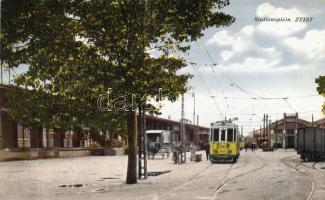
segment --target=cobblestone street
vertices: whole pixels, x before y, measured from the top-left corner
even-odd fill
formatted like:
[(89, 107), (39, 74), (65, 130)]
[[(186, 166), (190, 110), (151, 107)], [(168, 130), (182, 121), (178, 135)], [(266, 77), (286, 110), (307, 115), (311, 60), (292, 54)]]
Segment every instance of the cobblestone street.
[[(167, 172), (158, 176), (151, 176), (145, 180), (141, 180), (135, 185), (125, 185), (125, 179), (127, 160), (127, 156), (119, 156), (111, 157), (107, 156), (54, 159), (27, 161), (0, 162), (0, 174), (2, 180), (0, 184), (0, 199), (120, 199), (218, 199), (231, 199), (235, 198), (246, 199), (306, 199), (310, 196), (314, 199), (322, 199), (324, 192), (324, 163), (301, 163), (294, 151), (279, 150), (274, 152), (263, 152), (259, 150), (255, 153), (242, 151), (240, 158), (236, 164), (212, 164), (206, 160), (197, 163), (189, 161), (185, 164), (177, 165), (172, 164), (171, 159), (164, 159), (148, 160), (149, 172)], [(15, 192), (11, 188), (16, 188)]]

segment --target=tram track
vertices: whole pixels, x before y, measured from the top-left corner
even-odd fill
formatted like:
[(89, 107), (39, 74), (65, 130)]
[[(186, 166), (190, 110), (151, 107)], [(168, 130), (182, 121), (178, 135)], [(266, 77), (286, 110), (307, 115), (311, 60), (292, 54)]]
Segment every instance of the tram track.
[[(214, 164), (211, 163), (203, 169), (201, 171), (194, 175), (189, 178), (188, 181), (187, 181), (180, 185), (174, 188), (166, 193), (160, 198), (157, 199), (162, 200), (166, 199), (170, 194), (171, 194), (179, 189), (183, 188), (183, 187), (192, 183), (199, 180), (199, 179), (206, 178), (206, 176), (199, 176), (201, 175), (205, 172), (211, 167), (217, 164)], [(244, 160), (243, 163), (243, 165), (238, 165), (240, 166), (232, 167), (234, 166), (233, 162), (229, 168), (225, 170), (219, 170), (218, 173), (221, 173), (226, 172), (226, 173), (230, 172), (230, 167), (231, 167), (232, 170), (239, 169), (237, 168), (242, 168), (248, 165), (248, 161), (246, 160)], [(223, 179), (222, 180), (223, 182)]]
[(209, 165), (199, 172), (188, 179), (189, 180), (179, 186), (176, 187), (169, 191), (165, 193), (164, 194), (161, 198), (157, 198), (160, 200), (163, 200), (167, 198), (168, 196), (169, 195), (179, 189), (182, 188), (187, 185), (193, 182), (198, 179), (198, 177), (206, 171), (212, 166), (214, 165), (211, 162)]
[(210, 199), (211, 200), (215, 200), (220, 190), (230, 181), (232, 181), (236, 179), (252, 173), (262, 169), (267, 166), (266, 162), (265, 161), (262, 157), (258, 156), (261, 161), (262, 161), (262, 165), (261, 165), (258, 167), (243, 173), (237, 175), (233, 177), (227, 179), (228, 176), (231, 170), (232, 166), (230, 166), (229, 171), (226, 173), (221, 182), (217, 187), (216, 190), (213, 195)]
[(324, 174), (324, 172), (316, 167), (316, 164), (319, 162), (313, 162), (312, 166), (307, 165), (302, 162), (301, 160), (295, 159), (294, 158), (294, 162), (298, 163), (303, 166), (314, 170), (322, 174), (323, 176)]
[[(228, 182), (244, 176), (250, 174), (259, 170), (263, 168), (267, 165), (265, 161), (261, 156), (257, 155), (257, 157), (261, 162), (262, 164), (257, 167), (229, 178), (228, 179), (230, 172), (231, 172), (237, 169), (242, 169), (246, 167), (247, 167), (248, 163), (251, 163), (246, 160), (244, 160), (242, 165), (237, 166), (233, 163), (231, 163), (229, 167), (227, 169), (223, 170), (218, 170), (218, 173), (223, 174), (225, 174), (224, 175), (219, 183), (216, 187), (215, 191), (212, 197), (211, 196), (211, 200), (214, 200), (217, 196), (218, 193)], [(185, 185), (186, 186), (195, 182), (203, 178), (205, 178), (210, 175), (200, 176), (209, 169), (216, 164), (211, 164), (211, 163), (199, 172), (192, 176), (185, 182), (178, 186), (172, 189), (165, 193), (164, 194), (164, 195), (157, 199), (162, 200), (164, 200), (168, 198), (170, 194), (174, 193), (175, 192), (180, 189), (183, 189)]]
[(291, 166), (288, 162), (289, 159), (293, 157), (288, 157), (281, 160), (283, 164), (290, 168), (291, 168), (297, 171), (305, 176), (310, 180), (312, 184), (312, 188), (311, 191), (306, 199), (307, 200), (312, 200), (315, 193), (317, 186), (318, 188), (317, 182), (314, 177), (303, 171), (298, 168), (298, 166), (302, 166), (316, 170), (314, 168), (314, 166), (310, 167), (312, 166), (305, 165), (300, 162), (296, 159), (292, 159), (293, 162), (295, 163), (294, 166)]

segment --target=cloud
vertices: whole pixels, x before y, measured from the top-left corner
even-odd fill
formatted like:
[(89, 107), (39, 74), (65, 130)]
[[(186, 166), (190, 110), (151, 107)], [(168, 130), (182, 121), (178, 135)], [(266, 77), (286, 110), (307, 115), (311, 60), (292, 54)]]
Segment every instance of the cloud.
[(228, 31), (219, 31), (221, 32), (217, 32), (213, 37), (208, 40), (208, 44), (217, 44), (221, 46), (228, 46), (233, 44), (233, 41), (236, 39), (231, 35), (230, 35)]
[(257, 26), (257, 30), (263, 33), (271, 33), (280, 36), (286, 36), (291, 35), (300, 31), (306, 28), (307, 24), (305, 23), (298, 23), (294, 22), (296, 17), (306, 17), (306, 15), (298, 9), (297, 8), (293, 8), (287, 9), (280, 7), (276, 7), (272, 5), (269, 3), (263, 3), (258, 6), (256, 11), (257, 17), (281, 18), (288, 18), (292, 20), (288, 22), (273, 22), (265, 21), (267, 22), (262, 22)]
[(291, 50), (299, 56), (302, 56), (307, 58), (311, 60), (324, 60), (325, 56), (325, 39), (324, 34), (325, 36), (325, 30), (309, 30), (304, 36), (304, 38), (300, 39), (296, 37), (290, 37), (285, 39), (284, 42)]
[[(273, 73), (294, 71), (310, 65), (310, 61), (317, 65), (324, 62), (325, 54), (325, 30), (319, 30), (315, 29), (306, 31), (307, 23), (283, 22), (259, 22), (261, 23), (247, 25), (236, 31), (224, 30), (216, 33), (208, 40), (207, 45), (217, 47), (217, 53), (218, 63), (228, 67), (224, 69), (229, 70), (236, 69), (236, 71), (264, 72)], [(268, 3), (263, 3), (257, 6), (256, 13), (258, 17), (288, 17), (293, 19), (298, 16), (307, 16), (301, 11), (294, 7), (286, 9), (281, 7), (276, 7)]]

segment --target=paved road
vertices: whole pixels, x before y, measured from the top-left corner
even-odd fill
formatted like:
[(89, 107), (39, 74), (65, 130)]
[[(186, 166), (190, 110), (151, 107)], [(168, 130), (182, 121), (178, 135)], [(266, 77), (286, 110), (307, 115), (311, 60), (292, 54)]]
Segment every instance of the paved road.
[(156, 200), (197, 199), (202, 200), (207, 199), (287, 199), (302, 200), (310, 197), (314, 199), (325, 199), (324, 171), (314, 169), (311, 164), (300, 164), (296, 152), (279, 150), (275, 152), (241, 152), (240, 158), (236, 164), (211, 164), (208, 160), (196, 163), (190, 162), (180, 165), (174, 165), (169, 159), (148, 161), (149, 171), (163, 171), (167, 173), (140, 181), (135, 185), (128, 185), (124, 184), (127, 160), (127, 156), (113, 157), (91, 157), (29, 161), (5, 162), (0, 162), (0, 199), (103, 199), (127, 199)]

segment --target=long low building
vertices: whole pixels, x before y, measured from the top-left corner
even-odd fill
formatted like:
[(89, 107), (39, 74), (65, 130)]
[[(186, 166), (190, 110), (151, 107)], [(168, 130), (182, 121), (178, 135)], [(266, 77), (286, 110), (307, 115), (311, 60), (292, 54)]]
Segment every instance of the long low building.
[(270, 146), (277, 145), (278, 147), (289, 148), (296, 148), (296, 142), (297, 132), (299, 128), (310, 127), (314, 126), (315, 127), (325, 127), (325, 118), (318, 120), (314, 122), (310, 122), (300, 118), (299, 117), (298, 113), (290, 114), (284, 113), (283, 118), (275, 121), (269, 124), (264, 127), (261, 126), (260, 128), (255, 130), (248, 135), (248, 141), (256, 142), (259, 147), (262, 143), (266, 143)]
[[(5, 96), (5, 92), (13, 86), (4, 85), (0, 84), (0, 106), (1, 110), (0, 117), (0, 160), (10, 160), (31, 158), (46, 157), (75, 156), (98, 154), (100, 154), (107, 151), (112, 154), (121, 154), (124, 152), (125, 142), (119, 135), (105, 131), (99, 131), (95, 133), (89, 131), (88, 129), (77, 127), (73, 130), (64, 132), (59, 129), (49, 129), (41, 127), (25, 127), (18, 123), (7, 114), (7, 102)], [(151, 115), (146, 115), (146, 130), (170, 130), (174, 141), (178, 141), (180, 138), (180, 121), (175, 121), (170, 119), (166, 119)], [(186, 137), (187, 142), (189, 142), (201, 147), (208, 141), (208, 136), (209, 128), (186, 123), (185, 125)]]

